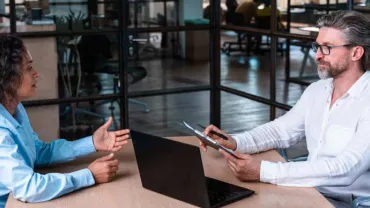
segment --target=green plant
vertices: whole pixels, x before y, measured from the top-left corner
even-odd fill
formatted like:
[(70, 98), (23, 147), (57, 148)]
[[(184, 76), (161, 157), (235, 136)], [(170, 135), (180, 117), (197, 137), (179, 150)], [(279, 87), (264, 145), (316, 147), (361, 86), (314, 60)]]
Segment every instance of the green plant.
[(81, 12), (83, 11), (79, 11), (77, 14), (77, 16), (75, 12), (70, 9), (69, 8), (69, 13), (67, 17), (66, 16), (67, 20), (72, 21), (80, 20), (84, 20), (86, 15)]

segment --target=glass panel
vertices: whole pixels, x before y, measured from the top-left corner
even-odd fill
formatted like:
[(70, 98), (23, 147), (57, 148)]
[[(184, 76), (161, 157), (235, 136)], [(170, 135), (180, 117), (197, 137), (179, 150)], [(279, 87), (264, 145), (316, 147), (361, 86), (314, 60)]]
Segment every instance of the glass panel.
[(80, 96), (93, 96), (105, 94), (115, 94), (119, 92), (119, 60), (118, 62), (119, 53), (118, 34), (112, 33), (107, 34), (85, 35), (72, 37), (58, 37), (58, 65), (59, 75), (58, 79), (59, 83), (59, 96), (60, 98)]
[[(340, 10), (348, 10), (347, 0), (329, 0), (329, 6), (326, 0), (316, 0), (312, 1), (306, 0), (290, 0), (291, 4), (290, 17), (291, 20), (290, 25), (291, 30), (286, 32), (288, 32), (296, 34), (316, 36), (317, 28), (315, 28), (317, 20), (323, 15), (333, 11)], [(282, 23), (287, 27), (288, 11), (287, 13), (288, 1), (286, 0), (277, 0), (278, 6), (282, 11)], [(366, 0), (354, 0), (353, 3), (355, 9), (360, 7), (366, 4)]]
[(221, 92), (221, 123), (222, 129), (229, 133), (238, 133), (253, 129), (254, 128), (265, 123), (269, 122), (270, 114), (270, 110), (269, 106), (255, 101), (225, 92)]
[[(64, 138), (68, 140), (72, 140), (91, 135), (94, 131), (106, 122), (111, 115), (114, 120), (110, 126), (110, 130), (120, 129), (120, 109), (117, 100), (113, 100), (113, 108), (111, 108), (111, 100), (94, 101), (94, 102), (102, 104), (92, 110), (90, 102), (83, 102), (75, 104), (66, 104), (31, 107), (26, 107), (27, 112), (31, 123), (34, 130), (42, 140), (47, 141), (53, 140), (59, 138)], [(45, 119), (40, 119), (40, 117), (47, 118)]]
[[(110, 128), (111, 130), (120, 128), (120, 111), (119, 98), (115, 99), (85, 102), (81, 102), (76, 104), (63, 104), (59, 105), (60, 137), (68, 139), (72, 139), (79, 138), (91, 134), (108, 120), (111, 115), (114, 120)], [(85, 132), (84, 136), (83, 134), (75, 136), (75, 134), (79, 134), (81, 132)], [(73, 129), (77, 127), (78, 129), (76, 133)]]
[[(271, 20), (271, 1), (251, 1), (229, 0), (223, 0), (221, 4), (222, 16), (221, 20), (223, 24), (230, 25), (248, 27), (261, 29), (270, 30)], [(278, 7), (277, 13), (278, 19), (277, 17), (278, 23), (278, 30), (282, 30), (285, 28), (281, 24), (282, 16), (282, 12)]]
[[(223, 53), (221, 53), (221, 84), (225, 86), (256, 95), (267, 98), (270, 98), (270, 69), (271, 65), (270, 60), (271, 60), (270, 53), (270, 37), (258, 35), (253, 35), (243, 32), (225, 31), (221, 31), (221, 44)], [(278, 56), (282, 56), (281, 53), (283, 45), (283, 41), (279, 45), (279, 51)], [(282, 58), (277, 58), (278, 66), (284, 63)]]
[(10, 33), (10, 28), (9, 11), (9, 6), (5, 6), (8, 5), (8, 0), (0, 0), (0, 33)]
[(174, 2), (167, 2), (166, 10), (167, 22), (167, 26), (177, 26), (179, 24), (178, 21), (179, 15), (177, 13), (178, 6), (177, 2), (173, 1)]
[(355, 10), (358, 9), (369, 9), (370, 3), (370, 1), (368, 0), (356, 0), (352, 3), (354, 4), (354, 8)]
[(79, 31), (95, 29), (107, 29), (116, 28), (119, 26), (118, 17), (117, 2), (113, 1), (109, 3), (104, 3), (103, 1), (93, 0), (90, 1), (86, 0), (82, 0), (77, 2), (73, 2), (64, 0), (24, 1), (18, 0), (21, 1), (16, 7), (17, 25), (17, 32), (23, 32), (58, 31), (62, 32), (73, 31)]
[(43, 99), (49, 99), (58, 98), (58, 66), (58, 55), (56, 46), (57, 44), (57, 38), (53, 37), (41, 37), (39, 38), (24, 38), (23, 41), (27, 49), (30, 53), (32, 57), (33, 61), (33, 67), (39, 72), (40, 76), (39, 75), (36, 91), (36, 96), (32, 100)]
[[(200, 1), (196, 1), (196, 4), (199, 4), (199, 11), (197, 11), (196, 7), (189, 7), (191, 4), (188, 5), (188, 1), (182, 2), (184, 1), (171, 0), (163, 1), (165, 0), (153, 1), (133, 1), (129, 0), (129, 19), (128, 23), (129, 27), (133, 28), (142, 27), (159, 27), (174, 26), (178, 25), (177, 20), (179, 19), (197, 18), (195, 17), (201, 18), (201, 6)], [(181, 17), (178, 11), (179, 9), (179, 2), (181, 7), (184, 12)], [(190, 13), (195, 16), (191, 17)], [(186, 12), (185, 9), (189, 9)], [(197, 15), (195, 14), (200, 13)]]
[[(132, 129), (160, 136), (190, 136), (177, 122), (182, 121), (186, 121), (190, 123), (201, 124), (205, 125), (209, 124), (210, 110), (209, 100), (210, 98), (210, 93), (206, 91), (204, 92), (200, 92), (186, 93), (167, 95), (146, 97), (142, 97), (129, 100), (129, 119), (130, 129)], [(145, 111), (144, 105), (147, 105), (149, 112)]]
[[(311, 42), (305, 42), (298, 40), (290, 40), (291, 45), (290, 48), (290, 55), (288, 58), (291, 66), (288, 69), (285, 63), (281, 63), (277, 69), (276, 80), (276, 100), (279, 102), (290, 105), (294, 105), (298, 100), (303, 92), (309, 84), (320, 79), (317, 74), (317, 64), (315, 60), (315, 54), (311, 48)], [(282, 61), (283, 62), (287, 61), (285, 57)], [(288, 77), (286, 77), (286, 72), (288, 72)]]
[(208, 31), (167, 32), (131, 34), (133, 40), (140, 40), (138, 41), (132, 41), (129, 45), (129, 49), (130, 59), (128, 72), (130, 77), (130, 73), (139, 71), (140, 77), (128, 81), (133, 85), (130, 85), (129, 91), (153, 90), (205, 85), (209, 85), (209, 35)]
[(90, 96), (95, 96), (105, 94), (115, 94), (119, 92), (119, 70), (118, 61), (119, 53), (118, 34), (112, 33), (108, 34), (91, 35), (73, 36), (45, 37), (23, 39), (27, 48), (32, 55), (34, 68), (41, 74), (38, 79), (37, 96), (33, 99), (45, 99)]

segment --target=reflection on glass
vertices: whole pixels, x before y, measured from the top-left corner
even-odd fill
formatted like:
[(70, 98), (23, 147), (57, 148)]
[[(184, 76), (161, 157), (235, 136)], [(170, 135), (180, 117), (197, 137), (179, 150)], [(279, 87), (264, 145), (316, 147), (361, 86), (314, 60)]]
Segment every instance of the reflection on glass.
[(119, 91), (119, 67), (118, 63), (119, 51), (117, 34), (98, 34), (94, 35), (86, 35), (70, 37), (58, 37), (57, 41), (59, 81), (59, 98), (87, 96), (95, 96), (105, 94), (117, 94)]
[(166, 89), (204, 85), (209, 84), (209, 42), (208, 31), (188, 31), (186, 32), (168, 32), (131, 34), (134, 39), (144, 40), (142, 41), (133, 41), (128, 45), (129, 49), (129, 69), (133, 68), (144, 67), (147, 72), (147, 76), (129, 87), (129, 91), (136, 91), (149, 90)]
[(150, 111), (146, 113), (143, 107), (129, 100), (129, 122), (130, 128), (136, 130), (160, 136), (191, 136), (183, 127), (178, 124), (179, 121), (185, 121), (189, 123), (207, 125), (209, 124), (210, 110), (210, 94), (207, 90), (203, 92), (197, 92), (176, 94), (156, 96), (134, 98), (136, 99), (134, 100), (146, 103)]

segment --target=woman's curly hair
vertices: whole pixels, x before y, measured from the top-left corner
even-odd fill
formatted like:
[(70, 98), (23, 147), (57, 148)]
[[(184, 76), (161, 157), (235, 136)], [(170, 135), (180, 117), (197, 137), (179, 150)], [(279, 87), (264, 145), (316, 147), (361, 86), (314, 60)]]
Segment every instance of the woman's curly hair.
[(6, 35), (0, 35), (0, 103), (4, 104), (17, 97), (17, 90), (21, 84), (22, 74), (22, 68), (21, 66), (23, 57), (27, 52), (25, 46), (23, 42), (20, 38), (14, 36)]

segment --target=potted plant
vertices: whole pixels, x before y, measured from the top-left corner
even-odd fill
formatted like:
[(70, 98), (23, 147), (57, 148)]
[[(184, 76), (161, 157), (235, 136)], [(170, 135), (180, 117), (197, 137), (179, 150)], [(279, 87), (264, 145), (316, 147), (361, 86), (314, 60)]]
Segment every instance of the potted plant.
[(85, 18), (85, 14), (82, 14), (82, 11), (80, 11), (76, 14), (75, 12), (70, 9), (69, 10), (69, 15), (67, 17), (68, 21), (70, 25), (71, 30), (74, 31), (80, 31), (84, 29), (84, 24), (83, 22)]
[[(60, 81), (63, 87), (63, 93), (67, 97), (79, 96), (81, 77), (81, 71), (78, 51), (77, 50), (78, 39), (69, 40), (66, 44), (65, 42), (69, 39), (59, 39), (61, 42), (58, 43), (58, 52), (62, 54), (61, 58), (59, 58), (58, 68), (60, 73)], [(64, 106), (64, 111), (61, 115), (66, 117), (66, 120), (72, 122), (71, 124), (60, 127), (60, 137), (69, 140), (75, 140), (87, 136), (91, 135), (93, 133), (93, 129), (92, 125), (83, 124), (78, 122), (76, 115), (80, 112), (84, 112), (84, 110), (78, 108), (74, 102)], [(72, 56), (66, 57), (65, 56), (69, 47), (70, 52), (75, 54), (75, 57)], [(70, 73), (73, 71), (77, 73), (74, 74)]]

